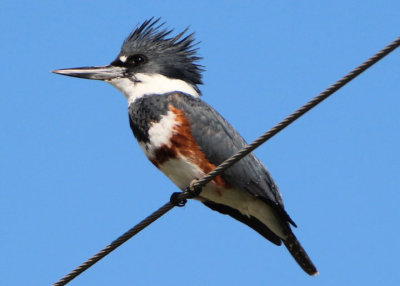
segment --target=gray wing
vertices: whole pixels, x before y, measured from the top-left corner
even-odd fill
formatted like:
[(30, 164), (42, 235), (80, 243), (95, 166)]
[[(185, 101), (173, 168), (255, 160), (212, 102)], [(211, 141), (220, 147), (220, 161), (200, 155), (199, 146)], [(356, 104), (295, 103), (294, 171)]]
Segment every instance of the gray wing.
[[(197, 98), (181, 93), (176, 92), (169, 95), (169, 103), (185, 112), (185, 114), (190, 123), (192, 135), (209, 161), (215, 165), (218, 165), (245, 146), (246, 142), (230, 124), (218, 113), (209, 105)], [(273, 206), (290, 222), (294, 225), (294, 223), (284, 210), (282, 198), (276, 185), (266, 168), (253, 154), (249, 154), (230, 168), (224, 172), (222, 176), (228, 183), (236, 188), (243, 190)]]

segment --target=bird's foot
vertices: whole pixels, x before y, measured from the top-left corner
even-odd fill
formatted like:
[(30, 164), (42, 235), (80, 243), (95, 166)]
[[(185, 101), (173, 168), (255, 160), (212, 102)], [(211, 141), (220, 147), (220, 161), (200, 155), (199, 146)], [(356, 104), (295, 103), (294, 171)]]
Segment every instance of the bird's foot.
[(188, 198), (193, 198), (199, 196), (202, 190), (202, 187), (197, 187), (196, 184), (198, 181), (198, 179), (194, 179), (194, 181), (193, 179), (187, 188), (186, 188), (185, 192), (189, 194), (190, 197)]
[(183, 193), (181, 192), (173, 192), (170, 198), (170, 203), (175, 206), (182, 207), (187, 203), (187, 199), (181, 197)]
[(190, 184), (185, 190), (184, 192), (175, 192), (171, 195), (170, 199), (170, 203), (175, 206), (182, 207), (187, 203), (187, 198), (192, 198), (197, 197), (201, 193), (202, 189), (201, 187), (196, 187), (195, 185), (197, 182), (197, 178), (190, 183)]

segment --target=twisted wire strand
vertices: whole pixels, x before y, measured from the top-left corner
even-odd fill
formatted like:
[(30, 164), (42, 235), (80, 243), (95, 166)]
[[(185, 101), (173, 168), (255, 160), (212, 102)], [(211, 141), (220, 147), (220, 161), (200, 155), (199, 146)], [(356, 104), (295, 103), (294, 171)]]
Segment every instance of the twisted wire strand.
[[(229, 158), (222, 163), (213, 170), (198, 180), (193, 182), (187, 191), (179, 193), (176, 197), (177, 201), (185, 202), (186, 199), (194, 197), (193, 189), (200, 189), (227, 169), (261, 145), (314, 107), (320, 103), (346, 84), (383, 58), (395, 49), (400, 46), (400, 36), (398, 38), (367, 60), (315, 97), (280, 122), (268, 131), (263, 134), (251, 143)], [(175, 205), (170, 202), (168, 202), (115, 240), (55, 283), (52, 285), (57, 286), (65, 285), (121, 245), (173, 208)]]
[(193, 184), (193, 187), (200, 188), (204, 186), (217, 176), (223, 173), (227, 169), (244, 157), (285, 128), (314, 107), (352, 80), (399, 46), (400, 44), (400, 37), (399, 37), (384, 48), (347, 74), (322, 92), (291, 114), (269, 130), (260, 136), (251, 143), (223, 162), (210, 172)]
[(144, 219), (139, 223), (126, 232), (94, 255), (55, 283), (52, 285), (57, 286), (66, 285), (66, 284), (96, 263), (132, 237), (152, 223), (175, 206), (170, 203), (168, 203), (163, 206)]

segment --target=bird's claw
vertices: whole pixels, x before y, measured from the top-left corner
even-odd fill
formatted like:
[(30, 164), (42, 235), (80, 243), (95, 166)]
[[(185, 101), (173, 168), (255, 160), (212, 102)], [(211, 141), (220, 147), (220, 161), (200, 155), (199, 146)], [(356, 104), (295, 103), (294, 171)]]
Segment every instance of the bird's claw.
[(170, 199), (170, 203), (175, 206), (182, 207), (187, 203), (187, 199), (184, 199), (180, 198), (182, 192), (175, 192), (171, 195)]
[(199, 196), (202, 190), (202, 188), (200, 187), (196, 187), (195, 185), (198, 181), (198, 179), (194, 179), (194, 181), (193, 179), (187, 188), (186, 188), (185, 192), (189, 194), (191, 199), (192, 198)]
[[(182, 207), (187, 203), (187, 199), (185, 198), (193, 198), (198, 196), (201, 192), (202, 188), (200, 187), (196, 187), (195, 185), (197, 182), (197, 178), (190, 183), (190, 184), (185, 190), (184, 192), (175, 192), (171, 195), (170, 199), (170, 203), (175, 206)], [(183, 194), (184, 195), (186, 196), (182, 198)]]

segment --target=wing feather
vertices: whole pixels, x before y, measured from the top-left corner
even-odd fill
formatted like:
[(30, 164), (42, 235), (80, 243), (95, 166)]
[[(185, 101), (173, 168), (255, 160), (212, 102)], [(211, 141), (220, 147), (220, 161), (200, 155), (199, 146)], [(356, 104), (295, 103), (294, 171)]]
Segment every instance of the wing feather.
[[(209, 161), (214, 165), (218, 165), (241, 149), (246, 146), (246, 142), (232, 126), (217, 112), (210, 106), (198, 98), (178, 92), (167, 94), (169, 104), (171, 104), (184, 112), (190, 124), (192, 135)], [(223, 173), (222, 177), (227, 183), (252, 195), (261, 199), (276, 209), (282, 216), (287, 221), (295, 225), (284, 209), (283, 202), (279, 190), (271, 176), (264, 165), (251, 153)]]

